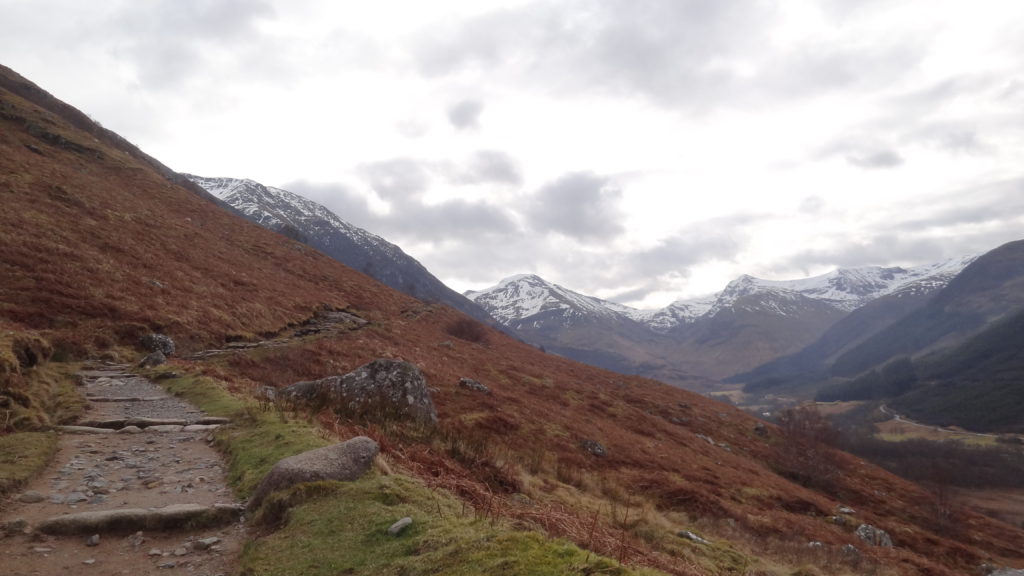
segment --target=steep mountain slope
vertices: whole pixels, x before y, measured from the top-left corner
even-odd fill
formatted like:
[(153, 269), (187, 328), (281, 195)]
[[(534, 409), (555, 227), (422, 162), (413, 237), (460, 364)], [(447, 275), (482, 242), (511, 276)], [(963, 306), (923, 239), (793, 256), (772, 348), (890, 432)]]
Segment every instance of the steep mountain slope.
[(525, 339), (571, 358), (620, 371), (645, 375), (683, 386), (695, 386), (694, 376), (719, 379), (750, 370), (764, 363), (797, 352), (811, 344), (847, 314), (885, 296), (899, 294), (898, 303), (909, 302), (915, 294), (924, 294), (944, 285), (973, 259), (963, 258), (909, 269), (872, 267), (838, 270), (817, 277), (787, 281), (769, 281), (745, 275), (731, 282), (721, 293), (704, 299), (680, 300), (660, 310), (638, 310), (574, 292), (531, 275), (513, 276), (486, 290), (467, 292), (467, 296), (485, 308), (503, 324), (516, 328)]
[(915, 388), (891, 401), (893, 408), (916, 419), (940, 425), (955, 425), (978, 431), (1024, 432), (1024, 346), (1024, 311), (1019, 311), (956, 347), (922, 359), (915, 363), (918, 382)]
[[(344, 309), (369, 321), (364, 327), (276, 340), (272, 346), (229, 350), (208, 360), (174, 360), (171, 368), (199, 390), (235, 391), (246, 408), (236, 416), (256, 422), (252, 390), (343, 373), (379, 357), (402, 359), (416, 364), (427, 378), (440, 423), (432, 432), (394, 422), (352, 421), (328, 411), (310, 416), (324, 439), (370, 434), (381, 444), (386, 470), (403, 479), (393, 483), (384, 476), (363, 505), (401, 505), (408, 495), (401, 485), (412, 481), (465, 499), (464, 515), (499, 526), (508, 518), (518, 527), (574, 539), (577, 544), (635, 564), (678, 575), (757, 573), (778, 576), (796, 572), (956, 575), (969, 573), (983, 562), (1024, 566), (1024, 531), (966, 511), (956, 513), (966, 539), (938, 531), (930, 511), (933, 498), (924, 490), (845, 454), (816, 446), (831, 471), (820, 485), (790, 464), (794, 438), (731, 407), (647, 379), (619, 375), (541, 352), (484, 326), (473, 341), (452, 336), (450, 326), (469, 319), (451, 308), (415, 301), (305, 246), (239, 218), (173, 182), (147, 162), (75, 128), (64, 117), (34, 104), (46, 94), (34, 87), (25, 98), (0, 87), (0, 323), (7, 334), (44, 339), (59, 349), (58, 360), (102, 355), (136, 361), (138, 336), (153, 329), (168, 333), (178, 341), (181, 355), (232, 339), (276, 336), (325, 308)], [(414, 529), (394, 545), (408, 561), (441, 543), (423, 537), (416, 527), (432, 525), (455, 513), (438, 505), (438, 514), (417, 516)], [(861, 521), (888, 531), (896, 542), (895, 548), (872, 547), (852, 533)], [(387, 525), (361, 528), (366, 543), (380, 544)], [(332, 490), (316, 486), (295, 496), (314, 502)], [(282, 428), (299, 429), (284, 409), (272, 419)], [(459, 386), (463, 376), (480, 380), (490, 393)], [(7, 402), (19, 402), (6, 380), (0, 384)], [(280, 521), (290, 527), (309, 519), (285, 515)], [(856, 510), (834, 521), (841, 503)], [(2, 67), (0, 77), (27, 82)], [(249, 548), (259, 551), (266, 543), (258, 538)], [(286, 553), (302, 554), (295, 543)]]
[(853, 311), (830, 327), (819, 339), (794, 354), (783, 356), (749, 371), (727, 378), (728, 382), (745, 384), (745, 391), (761, 394), (770, 393), (812, 398), (821, 384), (828, 380), (830, 366), (838, 356), (895, 323), (911, 312), (921, 307), (941, 288), (941, 284), (927, 280), (922, 283), (915, 282), (895, 292), (878, 298)]
[(832, 365), (831, 374), (838, 376), (854, 376), (899, 355), (917, 355), (940, 347), (958, 344), (993, 322), (1024, 307), (1024, 240), (1006, 244), (979, 257), (954, 278), (924, 306), (915, 310), (895, 323), (838, 357)]
[(372, 277), (390, 287), (425, 301), (442, 303), (457, 309), (483, 322), (493, 322), (492, 318), (480, 307), (446, 286), (416, 260), (406, 254), (397, 246), (380, 237), (348, 223), (323, 206), (286, 190), (265, 186), (252, 180), (229, 178), (214, 178), (185, 174), (186, 178), (237, 210), (249, 220), (310, 246), (343, 263)]

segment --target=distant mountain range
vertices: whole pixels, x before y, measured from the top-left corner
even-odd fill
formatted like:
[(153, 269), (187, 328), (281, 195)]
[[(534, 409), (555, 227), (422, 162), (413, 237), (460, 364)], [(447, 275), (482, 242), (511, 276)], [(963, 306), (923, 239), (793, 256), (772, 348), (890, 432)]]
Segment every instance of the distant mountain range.
[(443, 303), (485, 323), (493, 324), (493, 319), (485, 310), (445, 285), (416, 260), (402, 251), (399, 247), (374, 234), (346, 222), (322, 205), (283, 189), (267, 186), (248, 179), (209, 177), (184, 174), (187, 179), (234, 209), (247, 219), (312, 247), (390, 287), (424, 301)]
[(717, 379), (744, 372), (782, 356), (795, 353), (811, 343), (852, 312), (886, 296), (901, 301), (927, 296), (945, 285), (975, 257), (966, 257), (914, 268), (872, 267), (839, 270), (811, 278), (786, 281), (765, 280), (745, 275), (729, 283), (723, 291), (710, 297), (677, 301), (659, 310), (639, 310), (575, 292), (532, 275), (512, 276), (485, 290), (466, 292), (466, 296), (529, 341), (566, 356), (621, 371), (646, 375), (683, 385), (691, 385), (693, 376)]

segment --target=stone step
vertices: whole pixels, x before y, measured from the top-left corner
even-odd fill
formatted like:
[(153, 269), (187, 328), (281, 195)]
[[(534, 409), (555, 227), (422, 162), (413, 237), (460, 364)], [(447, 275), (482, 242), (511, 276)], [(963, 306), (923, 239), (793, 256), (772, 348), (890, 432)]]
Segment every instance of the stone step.
[(226, 418), (214, 417), (202, 417), (194, 420), (176, 419), (163, 419), (136, 417), (130, 418), (82, 421), (78, 425), (83, 427), (104, 428), (115, 430), (120, 430), (126, 427), (148, 428), (154, 426), (205, 426), (230, 424), (230, 420)]
[(160, 532), (182, 530), (190, 530), (228, 525), (239, 520), (244, 510), (242, 506), (233, 504), (216, 504), (212, 506), (205, 506), (197, 504), (173, 504), (161, 508), (147, 509), (139, 508), (82, 512), (52, 517), (41, 522), (35, 529), (41, 533), (53, 535), (71, 535), (117, 533), (131, 533), (139, 531), (156, 531)]
[(168, 396), (133, 397), (120, 397), (98, 396), (86, 394), (86, 400), (93, 402), (143, 402), (164, 400), (170, 397)]

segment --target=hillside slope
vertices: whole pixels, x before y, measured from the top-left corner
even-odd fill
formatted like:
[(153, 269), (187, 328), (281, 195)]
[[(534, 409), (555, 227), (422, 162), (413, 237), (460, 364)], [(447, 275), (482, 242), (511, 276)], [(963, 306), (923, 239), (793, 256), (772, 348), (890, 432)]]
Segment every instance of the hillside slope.
[(390, 287), (424, 301), (439, 302), (457, 309), (483, 322), (490, 323), (494, 321), (486, 311), (445, 285), (416, 260), (391, 243), (378, 236), (344, 221), (322, 205), (286, 190), (265, 186), (252, 180), (231, 178), (213, 178), (184, 174), (186, 178), (235, 209), (249, 220), (310, 246), (354, 269), (360, 271)]
[[(253, 413), (260, 411), (249, 395), (255, 389), (343, 373), (379, 357), (410, 360), (426, 375), (440, 421), (433, 431), (374, 421), (350, 421), (328, 411), (311, 415), (324, 439), (366, 433), (376, 438), (397, 473), (464, 498), (469, 513), (484, 522), (501, 514), (520, 527), (574, 539), (576, 543), (631, 564), (649, 566), (670, 574), (791, 574), (808, 563), (829, 574), (923, 574), (949, 576), (969, 573), (983, 563), (1024, 566), (1024, 531), (966, 511), (956, 511), (958, 534), (937, 529), (929, 492), (849, 456), (815, 445), (820, 459), (805, 467), (801, 441), (738, 410), (685, 391), (637, 377), (627, 377), (546, 354), (484, 326), (472, 332), (451, 329), (472, 320), (451, 308), (423, 303), (392, 290), (314, 250), (235, 216), (172, 181), (148, 162), (76, 128), (64, 118), (37, 105), (46, 94), (34, 87), (26, 98), (0, 88), (0, 299), (3, 334), (32, 335), (51, 342), (59, 359), (116, 355), (128, 360), (138, 359), (138, 336), (155, 329), (178, 339), (182, 355), (231, 340), (270, 338), (325, 309), (344, 309), (368, 321), (362, 328), (277, 339), (273, 346), (235, 349), (210, 359), (176, 360), (170, 369), (198, 377), (196, 387), (227, 385)], [(871, 547), (853, 533), (861, 522), (891, 533), (895, 548)], [(458, 385), (463, 376), (487, 385), (489, 394)], [(375, 492), (368, 499), (402, 500), (402, 492)], [(27, 83), (6, 68), (0, 71), (10, 82)], [(437, 548), (438, 542), (416, 541), (424, 550)], [(425, 514), (415, 521), (427, 525), (438, 520)], [(383, 529), (366, 538), (380, 543)]]

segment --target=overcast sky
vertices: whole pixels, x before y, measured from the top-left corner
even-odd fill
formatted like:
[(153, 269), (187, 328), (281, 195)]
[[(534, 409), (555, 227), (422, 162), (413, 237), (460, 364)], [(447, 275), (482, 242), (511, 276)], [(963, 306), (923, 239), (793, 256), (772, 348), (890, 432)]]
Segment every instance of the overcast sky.
[(122, 135), (176, 170), (208, 176), (245, 177), (300, 193), (329, 207), (342, 218), (395, 242), (457, 291), (488, 286), (511, 274), (533, 272), (574, 290), (642, 307), (663, 306), (677, 298), (716, 292), (740, 273), (782, 280), (823, 273), (838, 266), (913, 265), (979, 252), (1024, 236), (1024, 2), (1008, 0), (591, 0), (514, 1), (154, 0), (0, 0), (0, 61)]

